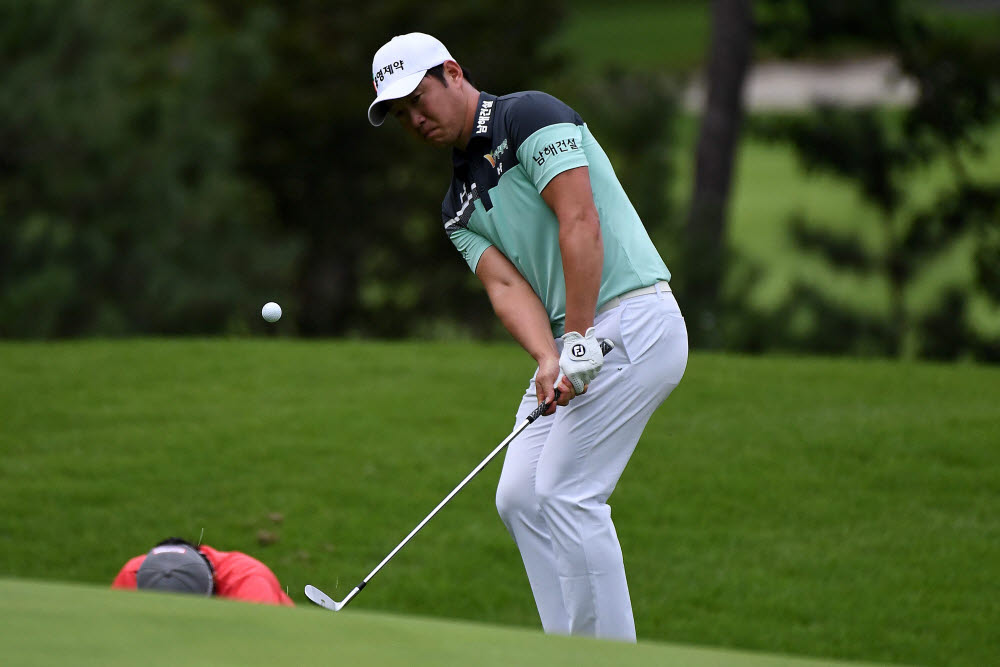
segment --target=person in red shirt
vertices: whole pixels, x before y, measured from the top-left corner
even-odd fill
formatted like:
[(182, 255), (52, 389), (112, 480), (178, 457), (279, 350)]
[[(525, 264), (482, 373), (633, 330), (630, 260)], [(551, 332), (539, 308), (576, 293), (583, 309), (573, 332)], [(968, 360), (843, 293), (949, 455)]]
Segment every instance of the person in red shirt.
[(137, 589), (192, 593), (273, 605), (294, 606), (293, 601), (282, 589), (277, 578), (267, 566), (252, 557), (237, 551), (223, 552), (206, 545), (196, 546), (180, 538), (169, 538), (158, 544), (147, 554), (134, 557), (127, 562), (112, 582), (112, 589)]

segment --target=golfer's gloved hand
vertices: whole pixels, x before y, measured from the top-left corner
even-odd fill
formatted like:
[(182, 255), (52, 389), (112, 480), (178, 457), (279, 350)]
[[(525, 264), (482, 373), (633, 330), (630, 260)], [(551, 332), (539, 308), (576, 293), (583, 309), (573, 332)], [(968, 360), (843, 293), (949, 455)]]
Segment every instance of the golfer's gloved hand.
[[(590, 327), (584, 336), (574, 331), (565, 333), (563, 337), (563, 347), (559, 362), (561, 376), (565, 376), (570, 382), (577, 395), (584, 394), (587, 385), (597, 376), (602, 366), (604, 358), (594, 327)], [(561, 378), (557, 382), (557, 387)]]

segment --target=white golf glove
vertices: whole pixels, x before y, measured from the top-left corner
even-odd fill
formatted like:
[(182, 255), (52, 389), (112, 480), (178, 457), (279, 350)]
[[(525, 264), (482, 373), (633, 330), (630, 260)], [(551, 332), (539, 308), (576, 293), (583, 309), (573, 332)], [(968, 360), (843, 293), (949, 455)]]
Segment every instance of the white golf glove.
[(596, 377), (602, 367), (604, 357), (594, 327), (590, 327), (584, 336), (574, 331), (565, 333), (563, 337), (563, 347), (559, 363), (561, 373), (557, 385), (563, 376), (568, 378), (577, 395), (581, 394), (585, 391), (585, 387)]

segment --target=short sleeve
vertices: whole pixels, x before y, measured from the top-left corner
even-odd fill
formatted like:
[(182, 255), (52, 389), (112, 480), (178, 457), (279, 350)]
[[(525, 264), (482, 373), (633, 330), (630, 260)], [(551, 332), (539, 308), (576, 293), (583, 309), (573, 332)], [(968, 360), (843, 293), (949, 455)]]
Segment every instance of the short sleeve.
[(517, 152), (517, 157), (537, 190), (541, 192), (553, 177), (564, 171), (583, 166), (590, 166), (583, 148), (583, 141), (581, 126), (571, 123), (560, 123), (540, 128), (522, 142)]
[(462, 255), (472, 271), (475, 272), (479, 261), (482, 255), (492, 244), (488, 239), (466, 228), (459, 227), (454, 229), (449, 232), (449, 238)]

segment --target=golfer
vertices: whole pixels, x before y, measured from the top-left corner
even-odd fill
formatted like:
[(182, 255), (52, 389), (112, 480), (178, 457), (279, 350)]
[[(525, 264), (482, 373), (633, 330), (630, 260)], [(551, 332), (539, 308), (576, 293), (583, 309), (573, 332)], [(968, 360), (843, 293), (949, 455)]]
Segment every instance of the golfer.
[[(368, 112), (370, 122), (378, 127), (389, 114), (424, 143), (452, 149), (453, 177), (442, 207), (444, 231), (483, 284), (498, 318), (538, 365), (518, 408), (515, 423), (521, 422), (540, 402), (553, 402), (547, 418), (535, 420), (509, 447), (497, 491), (497, 508), (521, 554), (545, 632), (635, 641), (636, 636), (622, 553), (607, 503), (651, 415), (678, 384), (687, 365), (688, 345), (684, 321), (668, 284), (670, 274), (618, 180), (607, 157), (581, 117), (557, 98), (535, 91), (496, 96), (479, 91), (441, 42), (426, 34), (413, 33), (393, 38), (375, 53), (372, 70), (376, 97)], [(607, 337), (617, 346), (604, 358), (598, 342)]]

